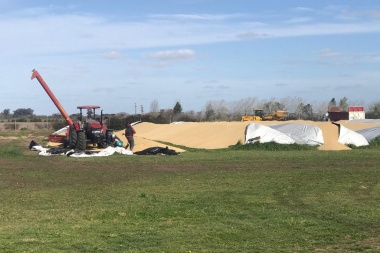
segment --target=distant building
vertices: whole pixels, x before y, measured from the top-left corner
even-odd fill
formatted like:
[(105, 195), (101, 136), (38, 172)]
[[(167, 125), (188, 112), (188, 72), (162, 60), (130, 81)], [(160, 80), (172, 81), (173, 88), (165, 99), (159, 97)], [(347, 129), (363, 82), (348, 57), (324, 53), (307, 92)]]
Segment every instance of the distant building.
[(362, 106), (349, 106), (347, 112), (342, 112), (339, 107), (330, 107), (328, 113), (329, 120), (335, 122), (333, 121), (346, 120), (361, 119), (365, 119), (365, 114), (364, 107)]
[(364, 106), (352, 106), (348, 107), (349, 116), (349, 120), (358, 119), (365, 119), (365, 115)]
[(332, 106), (328, 108), (328, 116), (329, 120), (333, 122), (341, 120), (348, 120), (348, 112), (342, 112), (340, 108), (341, 107), (334, 106)]

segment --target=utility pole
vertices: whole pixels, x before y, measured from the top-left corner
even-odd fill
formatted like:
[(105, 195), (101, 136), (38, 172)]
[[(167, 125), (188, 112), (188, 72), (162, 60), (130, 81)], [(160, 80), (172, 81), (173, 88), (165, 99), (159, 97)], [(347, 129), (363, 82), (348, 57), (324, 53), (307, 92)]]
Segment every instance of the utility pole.
[(143, 105), (140, 105), (140, 109), (141, 111), (140, 116), (140, 120), (141, 122), (143, 111)]
[(135, 116), (137, 112), (136, 111), (137, 106), (135, 102), (134, 104), (135, 108)]

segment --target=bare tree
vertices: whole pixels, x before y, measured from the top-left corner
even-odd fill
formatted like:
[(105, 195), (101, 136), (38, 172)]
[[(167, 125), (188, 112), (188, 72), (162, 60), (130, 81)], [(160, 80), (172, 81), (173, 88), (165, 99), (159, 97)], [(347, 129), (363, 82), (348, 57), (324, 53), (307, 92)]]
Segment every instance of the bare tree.
[(311, 104), (308, 104), (300, 103), (297, 107), (296, 113), (299, 119), (312, 119), (313, 117), (313, 109)]
[(366, 114), (366, 118), (379, 119), (380, 117), (380, 102), (377, 102), (373, 103), (369, 105), (369, 109), (367, 113)]
[(238, 116), (240, 117), (244, 115), (251, 115), (254, 109), (256, 109), (257, 103), (257, 98), (251, 97), (247, 98), (245, 98), (240, 100), (233, 103), (232, 102), (232, 106), (231, 111), (234, 116)]
[(213, 121), (215, 118), (215, 112), (213, 108), (212, 102), (208, 101), (205, 107), (205, 116), (207, 121)]
[(167, 110), (162, 109), (160, 110), (160, 114), (159, 116), (166, 122), (170, 123), (172, 122), (173, 110), (174, 109), (165, 109)]
[(353, 100), (355, 101), (351, 100), (350, 100), (349, 104), (348, 102), (349, 106), (364, 106), (365, 104), (366, 103), (362, 100)]
[(288, 96), (280, 100), (280, 103), (284, 106), (284, 110), (288, 111), (290, 113), (295, 113), (299, 104), (304, 103), (304, 100), (302, 98), (298, 97), (292, 97)]
[(213, 108), (214, 108), (216, 116), (215, 118), (220, 121), (227, 120), (228, 118), (228, 114), (229, 110), (228, 110), (226, 102), (223, 100), (219, 100), (221, 101), (215, 101), (214, 104)]
[(311, 104), (313, 107), (313, 112), (316, 118), (318, 119), (322, 119), (322, 118), (328, 111), (328, 103), (326, 102), (317, 101), (313, 101)]
[(155, 114), (159, 113), (159, 103), (157, 99), (155, 99), (151, 102), (150, 107), (150, 112)]
[(277, 100), (273, 98), (272, 99), (263, 103), (262, 108), (263, 109), (265, 114), (271, 114), (277, 110), (284, 110), (285, 106), (279, 102), (275, 101)]

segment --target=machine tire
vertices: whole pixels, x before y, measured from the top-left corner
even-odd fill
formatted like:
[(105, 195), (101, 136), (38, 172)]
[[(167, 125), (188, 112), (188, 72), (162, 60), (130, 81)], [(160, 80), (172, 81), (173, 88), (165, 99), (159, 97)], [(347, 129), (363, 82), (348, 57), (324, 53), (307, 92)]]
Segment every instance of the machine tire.
[(72, 125), (71, 124), (69, 131), (69, 139), (68, 144), (69, 148), (75, 148), (77, 143), (78, 137), (77, 133), (74, 126)]
[(86, 136), (84, 131), (78, 131), (78, 138), (77, 145), (77, 149), (81, 150), (85, 150), (86, 148)]
[(63, 144), (64, 148), (67, 148), (68, 146), (68, 142), (66, 138), (63, 139)]

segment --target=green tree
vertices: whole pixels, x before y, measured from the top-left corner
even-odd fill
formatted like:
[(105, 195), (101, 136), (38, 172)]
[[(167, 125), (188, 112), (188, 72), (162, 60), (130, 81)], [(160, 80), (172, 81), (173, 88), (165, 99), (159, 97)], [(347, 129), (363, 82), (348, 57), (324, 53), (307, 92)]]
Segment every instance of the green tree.
[(332, 98), (330, 102), (329, 101), (328, 109), (330, 110), (331, 107), (336, 107), (336, 102), (335, 98)]
[(3, 111), (3, 115), (4, 117), (8, 117), (10, 114), (10, 109), (4, 109)]
[(348, 111), (348, 98), (346, 97), (342, 97), (344, 98), (340, 99), (339, 106), (341, 111), (345, 112)]
[(26, 108), (20, 108), (18, 109), (14, 111), (13, 110), (14, 117), (22, 117), (33, 116), (33, 112), (35, 111), (30, 108), (24, 109)]
[(182, 112), (182, 107), (180, 103), (180, 102), (177, 101), (173, 109), (173, 113), (176, 114), (178, 114)]

